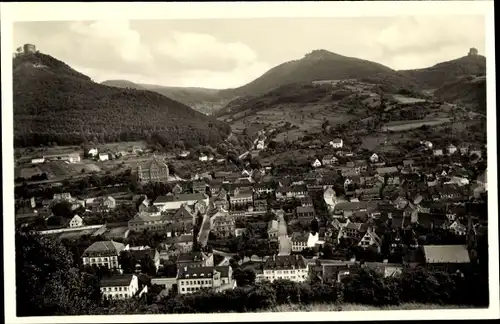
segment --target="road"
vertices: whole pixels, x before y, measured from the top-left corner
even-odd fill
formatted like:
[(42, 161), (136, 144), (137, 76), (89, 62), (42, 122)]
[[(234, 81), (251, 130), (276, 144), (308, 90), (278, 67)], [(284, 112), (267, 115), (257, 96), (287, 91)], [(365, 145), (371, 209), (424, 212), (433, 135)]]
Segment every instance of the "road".
[(278, 219), (279, 223), (278, 228), (279, 238), (278, 236), (279, 244), (279, 255), (290, 255), (292, 250), (291, 241), (287, 233), (287, 226), (286, 222), (284, 218), (284, 212), (279, 210), (278, 215)]
[(199, 243), (201, 247), (205, 247), (207, 243), (210, 231), (210, 219), (208, 211), (204, 216), (201, 226), (201, 228), (198, 234), (198, 243)]

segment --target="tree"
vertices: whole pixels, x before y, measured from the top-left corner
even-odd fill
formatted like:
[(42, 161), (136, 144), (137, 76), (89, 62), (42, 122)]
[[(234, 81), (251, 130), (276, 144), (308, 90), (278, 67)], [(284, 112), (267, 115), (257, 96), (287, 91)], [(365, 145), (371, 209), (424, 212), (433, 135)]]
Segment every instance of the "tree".
[(134, 273), (137, 262), (131, 253), (127, 251), (122, 251), (119, 256), (118, 260), (121, 267), (124, 273)]
[(71, 218), (73, 215), (72, 206), (70, 202), (66, 201), (62, 201), (57, 203), (52, 207), (52, 213), (56, 216), (67, 218)]
[(149, 255), (146, 255), (140, 262), (141, 268), (141, 272), (146, 274), (150, 276), (155, 276), (157, 272), (157, 270), (156, 266), (154, 262)]
[(236, 280), (237, 286), (240, 287), (245, 286), (252, 285), (255, 283), (256, 275), (253, 269), (247, 268), (246, 269), (236, 268), (233, 273), (233, 279)]
[(82, 315), (92, 313), (100, 299), (100, 292), (96, 291), (96, 279), (90, 275), (82, 275), (73, 265), (72, 255), (61, 242), (52, 238), (40, 236), (36, 234), (18, 230), (15, 237), (16, 253), (16, 282), (17, 316), (44, 316), (67, 315)]

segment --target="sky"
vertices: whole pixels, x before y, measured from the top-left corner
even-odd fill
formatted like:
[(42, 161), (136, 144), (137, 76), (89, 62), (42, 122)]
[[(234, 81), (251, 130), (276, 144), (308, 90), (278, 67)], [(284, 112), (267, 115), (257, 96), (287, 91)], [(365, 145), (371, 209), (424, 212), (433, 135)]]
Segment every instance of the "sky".
[(483, 16), (433, 16), (401, 17), (279, 18), (160, 20), (57, 21), (15, 22), (13, 30), (14, 48), (26, 43), (35, 44), (40, 52), (51, 55), (90, 77), (97, 82), (114, 79), (128, 80), (133, 82), (169, 86), (214, 88), (219, 89), (239, 87), (257, 78), (271, 68), (285, 62), (298, 59), (315, 49), (323, 49), (339, 54), (377, 62), (397, 70), (429, 67), (437, 63), (465, 56), (471, 47), (477, 48), (480, 54), (485, 54), (485, 22)]

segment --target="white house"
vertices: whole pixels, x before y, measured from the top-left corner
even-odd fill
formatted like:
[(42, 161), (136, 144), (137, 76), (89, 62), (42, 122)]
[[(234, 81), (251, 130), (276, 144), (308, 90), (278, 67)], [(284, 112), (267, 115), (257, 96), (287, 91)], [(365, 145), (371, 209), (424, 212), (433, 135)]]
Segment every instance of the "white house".
[(193, 193), (191, 194), (181, 194), (175, 195), (169, 194), (165, 196), (160, 196), (153, 202), (153, 206), (157, 207), (161, 212), (168, 211), (178, 210), (181, 206), (185, 204), (191, 207), (197, 203), (201, 201), (208, 206), (209, 204), (209, 197), (204, 193)]
[(371, 158), (369, 158), (372, 163), (377, 163), (379, 160), (379, 158), (377, 154), (375, 153), (374, 153), (369, 157)]
[(88, 156), (92, 157), (96, 157), (98, 154), (98, 149), (96, 148), (93, 148), (89, 149), (87, 153), (88, 153)]
[(433, 151), (433, 155), (436, 156), (442, 156), (443, 154), (443, 150), (441, 149), (436, 149)]
[(45, 158), (41, 157), (43, 158), (35, 158), (31, 160), (31, 163), (34, 164), (40, 164), (45, 162)]
[(335, 139), (329, 142), (330, 146), (333, 148), (342, 148), (343, 146), (343, 141), (344, 140), (336, 138), (338, 139)]
[(368, 230), (361, 239), (357, 245), (363, 248), (373, 247), (377, 248), (378, 251), (380, 251), (382, 245), (382, 241), (380, 237), (370, 228)]
[(81, 161), (80, 154), (78, 153), (72, 153), (68, 155), (68, 161), (71, 163), (77, 163)]
[(109, 154), (107, 153), (100, 153), (99, 156), (99, 160), (101, 161), (105, 161), (109, 160)]
[(215, 267), (210, 266), (206, 267), (181, 267), (178, 272), (177, 279), (178, 294), (189, 294), (205, 289), (212, 289), (219, 291), (234, 288), (236, 283), (232, 278), (232, 270), (230, 266), (217, 266)]
[(432, 149), (433, 148), (433, 144), (429, 141), (421, 141), (420, 143), (425, 147), (429, 149)]
[(457, 147), (452, 144), (450, 144), (447, 148), (448, 154), (451, 155), (457, 152)]
[(208, 161), (208, 156), (204, 154), (201, 154), (199, 157), (199, 161)]
[(79, 215), (75, 215), (71, 220), (69, 226), (71, 227), (69, 228), (81, 227), (83, 224), (83, 220)]
[(304, 282), (308, 279), (309, 265), (302, 255), (274, 255), (266, 260), (263, 267), (264, 279), (272, 282), (279, 279), (287, 279), (291, 281), (298, 282)]
[(126, 274), (122, 275), (118, 275), (110, 277), (105, 277), (101, 280), (100, 284), (100, 288), (102, 295), (103, 299), (127, 299), (131, 298), (136, 295), (139, 290), (139, 285), (137, 276), (133, 274)]
[(257, 146), (256, 144), (256, 149), (259, 150), (263, 150), (265, 146), (264, 141), (258, 141)]
[(124, 244), (112, 240), (110, 241), (101, 241), (95, 242), (85, 250), (82, 256), (82, 262), (84, 266), (88, 264), (89, 265), (103, 266), (112, 269), (119, 269), (120, 267), (118, 260), (119, 255), (125, 248)]
[(313, 168), (321, 167), (321, 161), (320, 163), (319, 159), (315, 159), (315, 161), (311, 164)]

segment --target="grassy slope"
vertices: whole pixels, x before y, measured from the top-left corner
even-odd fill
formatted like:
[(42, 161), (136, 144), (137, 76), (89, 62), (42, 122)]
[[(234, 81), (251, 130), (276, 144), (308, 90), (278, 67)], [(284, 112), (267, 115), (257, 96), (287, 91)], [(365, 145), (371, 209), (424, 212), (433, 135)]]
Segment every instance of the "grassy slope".
[(365, 311), (388, 310), (420, 310), (443, 309), (461, 309), (472, 308), (472, 307), (452, 305), (423, 304), (413, 303), (408, 303), (395, 306), (387, 306), (381, 307), (365, 305), (349, 304), (343, 304), (339, 305), (335, 304), (331, 304), (317, 303), (318, 304), (306, 305), (299, 305), (295, 304), (287, 305), (281, 305), (264, 311), (267, 312), (293, 312), (298, 311), (302, 312), (343, 311)]

